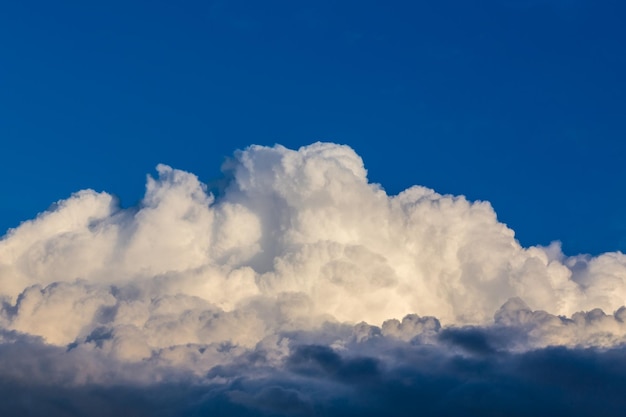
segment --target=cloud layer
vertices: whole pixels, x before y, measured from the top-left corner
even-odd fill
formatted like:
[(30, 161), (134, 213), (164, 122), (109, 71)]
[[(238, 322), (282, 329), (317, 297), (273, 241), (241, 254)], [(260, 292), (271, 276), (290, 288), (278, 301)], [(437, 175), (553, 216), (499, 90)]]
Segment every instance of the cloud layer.
[[(116, 400), (98, 409), (105, 415), (136, 407), (136, 415), (155, 415), (159, 407), (190, 415), (313, 415), (380, 414), (393, 403), (398, 415), (414, 413), (418, 408), (408, 400), (416, 395), (425, 401), (422, 412), (445, 416), (470, 406), (481, 416), (509, 412), (522, 403), (519, 414), (549, 415), (527, 399), (543, 400), (550, 410), (569, 410), (575, 416), (602, 401), (605, 407), (598, 415), (610, 415), (623, 400), (609, 388), (626, 378), (622, 348), (626, 334), (626, 257), (618, 252), (597, 256), (564, 256), (557, 242), (547, 247), (521, 247), (487, 202), (470, 202), (461, 196), (442, 195), (418, 185), (391, 197), (378, 185), (369, 183), (362, 159), (348, 146), (320, 142), (295, 151), (280, 147), (250, 146), (223, 165), (226, 186), (215, 195), (192, 174), (159, 164), (157, 178), (148, 177), (145, 196), (139, 206), (122, 210), (112, 195), (84, 189), (8, 233), (0, 242), (0, 385), (38, 400), (21, 402), (20, 396), (6, 394), (5, 411), (38, 415), (43, 407), (52, 415), (88, 415), (87, 406), (108, 397)], [(565, 363), (581, 377), (594, 377), (608, 386), (597, 392), (567, 380)], [(562, 395), (580, 390), (589, 395), (567, 402)], [(554, 375), (541, 373), (555, 366)]]

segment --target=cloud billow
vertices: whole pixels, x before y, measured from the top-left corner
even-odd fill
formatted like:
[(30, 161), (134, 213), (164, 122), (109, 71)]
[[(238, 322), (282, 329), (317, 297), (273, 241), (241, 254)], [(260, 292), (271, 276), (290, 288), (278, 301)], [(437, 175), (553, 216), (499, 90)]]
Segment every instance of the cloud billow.
[(556, 242), (547, 247), (521, 247), (487, 202), (470, 202), (461, 196), (442, 195), (418, 185), (391, 197), (378, 185), (369, 183), (362, 159), (348, 146), (318, 143), (298, 149), (253, 146), (238, 152), (224, 167), (228, 185), (215, 197), (195, 175), (159, 164), (156, 178), (148, 177), (145, 196), (139, 206), (122, 210), (113, 196), (84, 189), (6, 234), (0, 242), (0, 378), (2, 415), (95, 415), (92, 404), (102, 416), (128, 410), (141, 415), (191, 415), (457, 415), (461, 410), (470, 415), (615, 415), (624, 404), (618, 388), (626, 379), (623, 345), (626, 328), (626, 257), (618, 252), (596, 256), (565, 256)]

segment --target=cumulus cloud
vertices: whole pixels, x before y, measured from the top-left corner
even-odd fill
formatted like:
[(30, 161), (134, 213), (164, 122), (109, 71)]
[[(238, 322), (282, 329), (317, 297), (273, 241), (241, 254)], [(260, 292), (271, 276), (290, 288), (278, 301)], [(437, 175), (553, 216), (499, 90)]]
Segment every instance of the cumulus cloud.
[[(478, 415), (512, 412), (511, 404), (524, 403), (517, 415), (548, 415), (527, 399), (536, 397), (551, 407), (578, 415), (597, 401), (605, 401), (607, 416), (621, 400), (609, 389), (572, 402), (543, 393), (555, 389), (540, 376), (544, 362), (558, 368), (553, 378), (566, 373), (560, 364), (567, 363), (584, 378), (592, 375), (609, 384), (626, 379), (624, 360), (619, 359), (626, 334), (626, 257), (618, 252), (593, 257), (564, 255), (559, 244), (522, 248), (488, 202), (469, 202), (462, 196), (442, 195), (418, 185), (390, 197), (380, 185), (370, 183), (362, 160), (350, 147), (320, 142), (298, 149), (252, 146), (238, 153), (223, 167), (227, 185), (216, 197), (195, 175), (159, 164), (156, 178), (148, 176), (145, 195), (139, 206), (123, 210), (112, 195), (85, 189), (56, 204), (54, 208), (8, 232), (0, 241), (0, 382), (8, 393), (29, 393), (38, 400), (20, 402), (7, 393), (4, 411), (35, 415), (45, 408), (53, 415), (88, 415), (88, 406), (108, 397), (117, 402), (98, 409), (104, 414), (134, 406), (137, 415), (155, 415), (160, 406), (177, 414), (260, 415), (313, 415), (380, 414), (394, 403), (400, 416), (418, 410), (409, 400), (415, 395), (427, 403), (420, 408), (424, 414), (448, 415), (469, 407), (467, 397), (483, 396), (471, 405)], [(559, 396), (592, 388), (565, 383)]]

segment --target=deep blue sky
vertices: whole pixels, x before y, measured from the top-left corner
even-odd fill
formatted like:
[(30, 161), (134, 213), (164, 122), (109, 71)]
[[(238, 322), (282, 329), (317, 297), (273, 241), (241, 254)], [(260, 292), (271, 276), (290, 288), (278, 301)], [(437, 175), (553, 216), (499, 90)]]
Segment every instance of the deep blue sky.
[(500, 219), (514, 229), (522, 245), (546, 244), (559, 238), (568, 254), (626, 249), (626, 3), (622, 0), (251, 1), (26, 1), (2, 1), (0, 14), (0, 234), (83, 187), (116, 193), (125, 205), (135, 204), (142, 194), (146, 175), (159, 161), (198, 174), (204, 182), (219, 176), (220, 163), (235, 150), (253, 143), (296, 147), (320, 140), (349, 144), (363, 157), (371, 179), (393, 194), (415, 183), (493, 203)]

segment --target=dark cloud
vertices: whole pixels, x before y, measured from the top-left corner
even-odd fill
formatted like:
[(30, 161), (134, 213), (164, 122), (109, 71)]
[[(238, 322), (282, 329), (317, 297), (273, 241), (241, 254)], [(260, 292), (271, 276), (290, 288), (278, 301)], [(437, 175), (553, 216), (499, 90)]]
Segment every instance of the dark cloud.
[(287, 358), (287, 367), (290, 371), (304, 375), (323, 378), (349, 384), (374, 384), (380, 381), (380, 372), (378, 359), (368, 357), (344, 358), (328, 346), (308, 345), (306, 346), (299, 346), (295, 348), (293, 353)]
[[(376, 343), (380, 350), (381, 340), (365, 341), (339, 350), (323, 345), (296, 345), (280, 366), (268, 366), (268, 360), (258, 360), (266, 353), (258, 349), (242, 357), (238, 363), (217, 367), (202, 378), (176, 382), (125, 383), (72, 383), (68, 380), (46, 380), (45, 375), (54, 374), (64, 354), (53, 347), (30, 340), (26, 346), (19, 338), (1, 346), (0, 415), (44, 416), (209, 416), (377, 416), (382, 415), (405, 416), (555, 416), (621, 416), (626, 403), (622, 388), (626, 385), (626, 348), (598, 349), (551, 347), (518, 353), (493, 349), (487, 335), (471, 329), (444, 329), (436, 345), (390, 341), (386, 356), (374, 357), (363, 355)], [(27, 358), (38, 364), (24, 369)]]
[(480, 355), (494, 354), (496, 351), (490, 343), (486, 334), (482, 329), (470, 328), (463, 328), (459, 329), (452, 328), (446, 329), (440, 333), (440, 340), (442, 341), (458, 347), (467, 352)]

